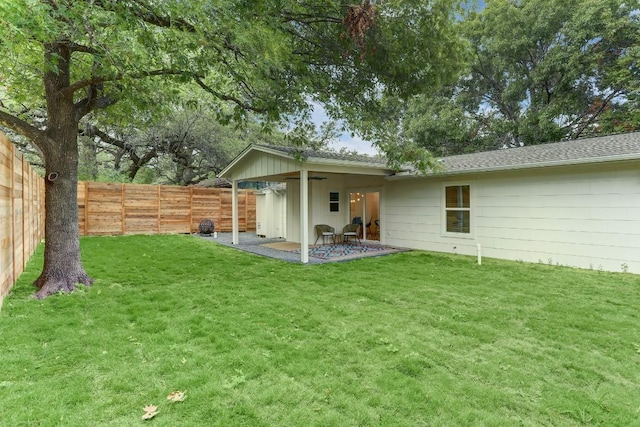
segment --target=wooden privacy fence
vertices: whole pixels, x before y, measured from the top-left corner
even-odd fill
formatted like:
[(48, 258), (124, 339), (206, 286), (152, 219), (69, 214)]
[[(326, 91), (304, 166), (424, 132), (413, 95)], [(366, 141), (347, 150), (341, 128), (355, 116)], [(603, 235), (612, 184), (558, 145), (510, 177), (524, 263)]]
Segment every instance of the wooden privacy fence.
[[(232, 231), (232, 189), (208, 188), (88, 182), (79, 182), (78, 189), (79, 226), (81, 235), (165, 234), (170, 233), (198, 233), (200, 222), (204, 219), (210, 219), (214, 222), (216, 231)], [(239, 231), (256, 231), (256, 220), (255, 195), (253, 191), (239, 190), (238, 200), (239, 224)]]
[(9, 291), (23, 270), (44, 234), (44, 180), (31, 167), (21, 154), (4, 134), (0, 132), (0, 308), (3, 298)]

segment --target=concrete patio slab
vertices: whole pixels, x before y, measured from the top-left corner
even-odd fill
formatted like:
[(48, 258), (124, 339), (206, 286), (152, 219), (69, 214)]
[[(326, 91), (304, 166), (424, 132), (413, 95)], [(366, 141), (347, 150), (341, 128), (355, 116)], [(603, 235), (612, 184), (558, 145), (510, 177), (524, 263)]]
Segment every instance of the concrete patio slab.
[[(216, 235), (207, 236), (195, 235), (212, 242), (259, 255), (291, 262), (300, 262), (300, 244), (295, 242), (288, 242), (284, 239), (269, 239), (258, 236), (254, 233), (239, 233), (239, 245), (232, 244), (232, 233), (216, 233)], [(364, 242), (362, 245), (338, 244), (312, 246), (309, 250), (309, 264), (315, 264), (352, 260), (366, 257), (386, 255), (409, 250), (409, 249)]]

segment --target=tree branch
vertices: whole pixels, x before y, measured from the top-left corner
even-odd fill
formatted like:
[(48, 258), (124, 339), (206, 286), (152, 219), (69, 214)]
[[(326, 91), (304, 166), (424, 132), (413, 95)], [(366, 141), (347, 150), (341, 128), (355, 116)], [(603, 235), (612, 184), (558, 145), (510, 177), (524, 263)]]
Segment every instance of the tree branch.
[[(183, 31), (194, 33), (196, 32), (196, 27), (186, 20), (177, 18), (172, 18), (158, 14), (155, 10), (143, 0), (131, 0), (126, 7), (135, 17), (147, 23), (158, 27), (169, 28), (177, 28)], [(115, 7), (108, 1), (98, 0), (94, 0), (93, 4), (107, 11), (116, 12)]]
[(264, 113), (268, 110), (266, 108), (262, 108), (256, 107), (235, 97), (217, 92), (203, 82), (201, 78), (197, 76), (193, 76), (194, 79), (199, 86), (207, 92), (222, 100), (232, 102), (239, 106), (245, 110), (254, 112), (259, 113)]
[(71, 53), (76, 52), (89, 53), (87, 54), (95, 55), (99, 53), (96, 49), (91, 48), (91, 47), (76, 43), (71, 43), (70, 42), (69, 47)]
[(98, 97), (89, 96), (75, 103), (76, 116), (76, 120), (79, 121), (80, 119), (96, 109), (103, 109), (108, 107), (117, 103), (118, 100), (115, 98), (110, 96), (106, 96)]
[(120, 153), (119, 155), (114, 153), (114, 157), (116, 157), (116, 163), (120, 163), (118, 157), (127, 154), (131, 160), (131, 164), (128, 169), (128, 175), (131, 180), (133, 180), (140, 169), (158, 155), (157, 147), (153, 147), (150, 149), (141, 157), (136, 153), (135, 147), (119, 139), (113, 137), (93, 125), (89, 125), (86, 129), (79, 129), (79, 134), (90, 137), (98, 136), (103, 142), (112, 146), (119, 148)]
[[(580, 137), (590, 125), (594, 123), (606, 109), (610, 104), (611, 100), (617, 96), (623, 91), (615, 91), (610, 94), (605, 98), (601, 100), (600, 106), (594, 111), (590, 109), (582, 114), (573, 124), (578, 126), (575, 132), (573, 132), (572, 139), (576, 139)], [(587, 116), (588, 120), (584, 120)]]
[(324, 16), (320, 16), (316, 14), (306, 13), (295, 13), (288, 11), (283, 11), (281, 15), (282, 22), (295, 22), (300, 24), (304, 24), (308, 25), (313, 24), (342, 24), (343, 20), (343, 17)]
[(112, 137), (108, 134), (106, 132), (102, 131), (93, 125), (89, 125), (86, 129), (79, 129), (78, 131), (80, 135), (91, 137), (98, 136), (101, 140), (110, 145), (112, 145), (128, 151), (129, 149), (124, 142), (118, 139)]
[(27, 138), (32, 141), (32, 143), (42, 150), (44, 145), (54, 145), (55, 141), (51, 140), (46, 134), (46, 133), (33, 126), (27, 122), (15, 116), (4, 111), (0, 110), (0, 125), (4, 126)]
[(112, 77), (100, 76), (95, 76), (91, 78), (79, 81), (68, 86), (61, 92), (65, 95), (74, 93), (75, 91), (89, 86), (96, 85), (108, 82), (113, 82), (122, 80), (126, 78), (131, 78), (135, 79), (165, 75), (190, 75), (190, 73), (179, 70), (172, 70), (162, 69), (160, 70), (155, 70), (127, 76), (120, 74)]

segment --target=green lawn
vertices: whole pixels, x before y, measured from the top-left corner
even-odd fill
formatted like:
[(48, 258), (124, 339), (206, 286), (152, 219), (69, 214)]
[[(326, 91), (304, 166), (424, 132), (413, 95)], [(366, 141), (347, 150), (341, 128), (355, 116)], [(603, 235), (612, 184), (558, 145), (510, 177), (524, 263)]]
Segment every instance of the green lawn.
[[(410, 252), (349, 262), (317, 265), (291, 264), (244, 253), (191, 236), (86, 237), (82, 241), (84, 264), (96, 283), (75, 293), (35, 301), (31, 284), (41, 269), (42, 247), (36, 254), (0, 312), (0, 425), (5, 426), (312, 426), (574, 426), (583, 425), (622, 426), (640, 425), (640, 275), (588, 271), (487, 259), (478, 267), (474, 258), (421, 252)], [(159, 408), (155, 418), (143, 422), (144, 406), (152, 404)], [(166, 396), (173, 391), (187, 392), (184, 402), (169, 402)]]

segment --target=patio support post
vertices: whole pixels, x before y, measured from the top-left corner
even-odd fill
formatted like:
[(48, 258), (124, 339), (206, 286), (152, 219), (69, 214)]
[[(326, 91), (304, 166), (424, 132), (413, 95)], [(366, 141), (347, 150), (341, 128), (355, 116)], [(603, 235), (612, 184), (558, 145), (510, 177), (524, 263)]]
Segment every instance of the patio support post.
[(300, 228), (301, 262), (305, 264), (309, 262), (309, 219), (308, 196), (308, 171), (303, 168), (300, 172)]
[(239, 244), (239, 231), (238, 208), (238, 181), (233, 179), (232, 184), (232, 244), (236, 245)]

